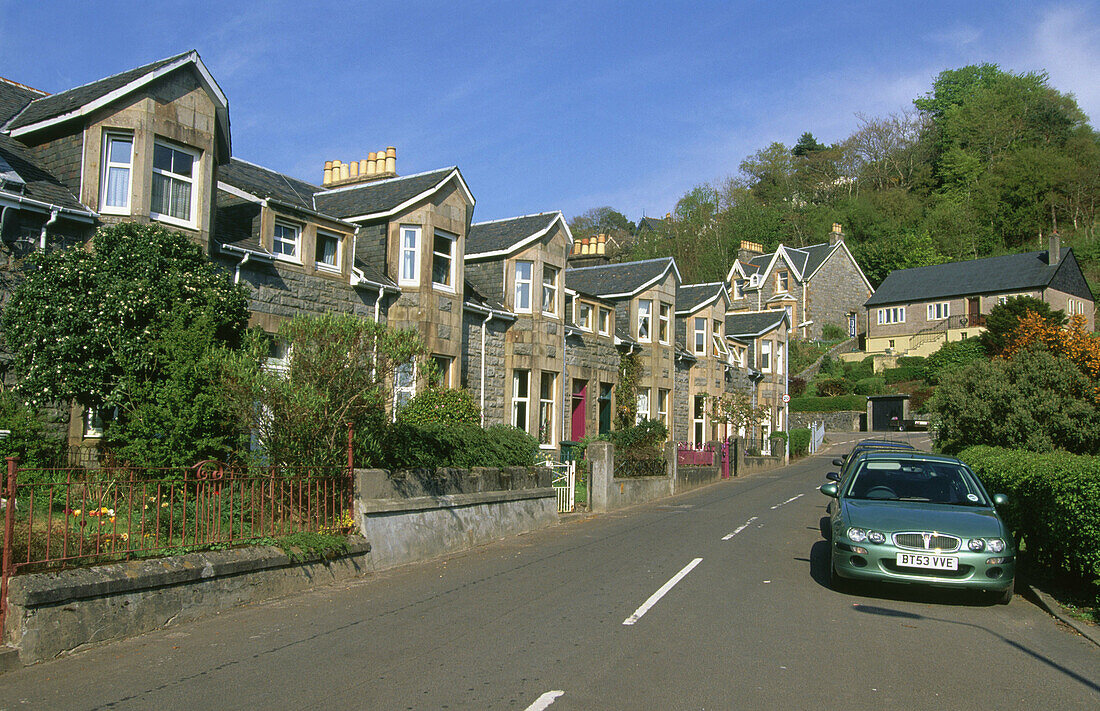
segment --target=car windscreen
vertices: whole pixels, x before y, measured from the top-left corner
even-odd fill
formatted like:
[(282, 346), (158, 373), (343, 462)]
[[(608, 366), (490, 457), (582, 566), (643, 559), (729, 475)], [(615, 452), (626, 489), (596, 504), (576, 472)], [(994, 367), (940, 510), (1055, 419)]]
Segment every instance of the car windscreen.
[(967, 506), (989, 506), (984, 491), (966, 468), (958, 464), (950, 462), (875, 458), (858, 462), (845, 489), (845, 496), (853, 499), (910, 501)]

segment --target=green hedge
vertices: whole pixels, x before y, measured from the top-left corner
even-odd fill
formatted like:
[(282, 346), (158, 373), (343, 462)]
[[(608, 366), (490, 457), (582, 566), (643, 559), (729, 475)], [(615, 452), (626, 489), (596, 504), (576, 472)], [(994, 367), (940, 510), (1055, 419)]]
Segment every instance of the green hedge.
[(1100, 602), (1100, 503), (1100, 458), (1057, 452), (1043, 454), (988, 446), (977, 446), (963, 450), (958, 456), (970, 465), (990, 493), (1005, 493), (1009, 498), (1009, 504), (999, 510), (1016, 537), (1025, 541), (1027, 551), (1036, 561), (1098, 586), (1096, 601)]
[(796, 428), (789, 431), (789, 451), (792, 456), (803, 456), (807, 454), (811, 436), (811, 430), (807, 428)]
[(884, 370), (885, 383), (890, 384), (907, 381), (922, 380), (925, 375), (925, 370), (924, 366), (904, 366)]
[(422, 426), (411, 425), (397, 422), (385, 434), (385, 458), (381, 466), (391, 469), (457, 467), (455, 468), (522, 466), (533, 465), (538, 447), (536, 440), (524, 431), (505, 425), (495, 425), (484, 429), (477, 425), (435, 423)]
[(815, 412), (858, 411), (865, 411), (867, 404), (867, 396), (855, 395), (845, 395), (833, 397), (814, 397), (808, 396), (791, 399), (789, 405), (791, 411), (798, 412)]
[(887, 381), (880, 377), (869, 377), (858, 380), (855, 384), (853, 390), (853, 394), (865, 396), (881, 394), (885, 392), (885, 386)]
[(923, 368), (926, 361), (925, 357), (921, 356), (902, 356), (897, 358), (897, 367), (918, 367)]

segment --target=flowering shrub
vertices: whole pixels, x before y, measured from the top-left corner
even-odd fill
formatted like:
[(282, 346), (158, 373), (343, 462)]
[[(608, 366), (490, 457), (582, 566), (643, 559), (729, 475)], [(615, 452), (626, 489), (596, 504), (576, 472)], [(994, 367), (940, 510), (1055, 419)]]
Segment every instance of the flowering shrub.
[(439, 387), (432, 387), (414, 396), (397, 414), (397, 421), (414, 426), (422, 426), (433, 423), (452, 424), (480, 424), (480, 408), (468, 390)]

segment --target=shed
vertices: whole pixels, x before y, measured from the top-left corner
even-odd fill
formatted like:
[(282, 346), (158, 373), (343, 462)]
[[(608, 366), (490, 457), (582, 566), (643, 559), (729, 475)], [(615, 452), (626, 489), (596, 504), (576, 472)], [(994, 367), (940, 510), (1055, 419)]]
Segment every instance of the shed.
[(867, 409), (867, 420), (872, 431), (886, 431), (899, 429), (904, 421), (909, 418), (909, 394), (890, 394), (886, 395), (868, 396)]

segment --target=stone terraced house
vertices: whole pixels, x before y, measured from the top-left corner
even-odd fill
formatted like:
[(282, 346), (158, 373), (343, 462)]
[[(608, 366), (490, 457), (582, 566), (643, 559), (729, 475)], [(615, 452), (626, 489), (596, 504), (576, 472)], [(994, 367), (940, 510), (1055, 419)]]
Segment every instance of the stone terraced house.
[[(550, 212), (487, 222), (473, 222), (475, 200), (457, 166), (399, 177), (393, 146), (353, 162), (328, 161), (318, 185), (233, 157), (227, 99), (197, 53), (190, 51), (52, 95), (0, 78), (0, 247), (5, 253), (0, 294), (5, 300), (18, 279), (21, 260), (33, 251), (87, 243), (96, 227), (120, 221), (159, 222), (188, 235), (235, 282), (249, 285), (250, 323), (274, 335), (284, 320), (302, 314), (347, 313), (419, 331), (446, 386), (468, 388), (481, 405), (483, 424), (512, 424), (529, 432), (547, 449), (611, 429), (623, 353), (640, 355), (643, 379), (637, 395), (638, 417), (664, 420), (676, 440), (698, 442), (726, 434), (710, 422), (706, 395), (742, 388), (770, 398), (773, 390), (759, 385), (773, 373), (753, 366), (778, 352), (775, 330), (775, 313), (770, 330), (732, 329), (725, 309), (737, 307), (722, 284), (684, 285), (672, 258), (576, 268), (566, 263), (575, 243), (561, 212)], [(399, 407), (427, 384), (426, 374), (411, 366), (396, 374), (391, 408)], [(70, 444), (89, 444), (101, 436), (92, 414), (73, 409), (69, 421)], [(285, 358), (285, 346), (272, 339), (272, 359)]]
[(793, 326), (803, 338), (821, 338), (823, 325), (830, 324), (843, 328), (852, 336), (866, 332), (867, 322), (861, 319), (863, 303), (875, 292), (844, 242), (841, 226), (834, 223), (828, 242), (799, 248), (780, 245), (774, 252), (765, 254), (759, 244), (743, 241), (738, 256), (728, 273), (727, 280), (733, 311), (786, 310)]
[(756, 430), (736, 433), (746, 437), (764, 452), (768, 451), (768, 435), (772, 432), (786, 429), (788, 411), (782, 398), (787, 389), (790, 321), (785, 311), (768, 310), (756, 312), (730, 312), (725, 319), (726, 334), (734, 353), (734, 361), (745, 368), (754, 405), (765, 408), (766, 413)]

